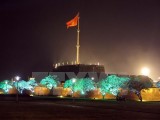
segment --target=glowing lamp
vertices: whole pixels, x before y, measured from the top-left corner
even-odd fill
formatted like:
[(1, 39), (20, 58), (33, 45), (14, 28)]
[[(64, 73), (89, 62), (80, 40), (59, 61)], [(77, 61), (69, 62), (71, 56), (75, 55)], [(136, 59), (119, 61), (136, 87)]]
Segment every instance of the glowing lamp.
[(96, 78), (92, 77), (90, 78), (93, 80)]
[(147, 76), (150, 74), (150, 69), (146, 67), (145, 67), (141, 69), (141, 74)]
[(18, 81), (21, 79), (19, 78), (21, 77), (17, 76), (14, 78)]
[(75, 77), (74, 79), (73, 77), (72, 82), (75, 83), (76, 81)]

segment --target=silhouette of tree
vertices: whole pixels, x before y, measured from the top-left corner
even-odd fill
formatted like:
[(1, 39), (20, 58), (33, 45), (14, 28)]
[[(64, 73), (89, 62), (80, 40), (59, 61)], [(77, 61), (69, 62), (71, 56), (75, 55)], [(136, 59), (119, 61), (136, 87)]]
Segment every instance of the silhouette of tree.
[(138, 96), (141, 101), (142, 101), (141, 93), (139, 92), (143, 89), (146, 89), (152, 87), (153, 87), (153, 80), (147, 76), (140, 75), (138, 76), (131, 77), (131, 79), (128, 83), (128, 86), (129, 90), (135, 92), (137, 96)]

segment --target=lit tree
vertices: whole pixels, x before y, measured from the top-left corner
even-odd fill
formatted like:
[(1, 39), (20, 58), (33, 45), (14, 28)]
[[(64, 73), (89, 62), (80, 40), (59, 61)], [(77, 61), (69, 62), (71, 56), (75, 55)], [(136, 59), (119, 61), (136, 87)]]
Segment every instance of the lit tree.
[(98, 86), (100, 89), (100, 91), (104, 99), (105, 94), (108, 93), (112, 94), (116, 96), (118, 95), (120, 89), (122, 88), (126, 88), (127, 84), (130, 79), (127, 77), (119, 77), (115, 75), (110, 75), (112, 76), (109, 76), (105, 79), (104, 79), (99, 82), (98, 81)]
[[(19, 81), (15, 81), (13, 84), (20, 93), (22, 94), (24, 90), (28, 90), (33, 92), (35, 86), (37, 86), (37, 84), (35, 80), (30, 80), (26, 82), (25, 80), (21, 80)], [(18, 84), (18, 88), (17, 86)]]
[(5, 80), (1, 82), (0, 83), (0, 88), (4, 90), (5, 93), (9, 93), (7, 92), (12, 88), (14, 87), (11, 86), (11, 82), (9, 80)]
[(87, 94), (85, 93), (91, 90), (94, 90), (95, 88), (94, 84), (95, 85), (94, 81), (91, 80), (93, 79), (86, 78), (76, 79), (76, 81), (72, 81), (76, 78), (72, 78), (74, 79), (67, 80), (64, 85), (64, 88), (69, 88), (74, 92), (80, 91), (80, 92), (82, 95)]
[(57, 77), (56, 76), (52, 76), (50, 75), (41, 80), (40, 84), (45, 86), (49, 89), (53, 89), (52, 88), (57, 86), (58, 84)]
[(103, 100), (106, 93), (107, 91), (108, 93), (107, 88), (107, 83), (105, 79), (103, 79), (96, 84), (98, 84), (98, 88), (100, 88), (100, 91), (103, 97)]
[(86, 92), (90, 91), (95, 89), (95, 85), (94, 87), (95, 83), (92, 79), (88, 78), (80, 78), (82, 79), (78, 79), (75, 84), (75, 91), (80, 91), (81, 94), (86, 94)]
[(26, 89), (29, 90), (33, 92), (35, 86), (38, 86), (37, 81), (36, 83), (35, 79), (30, 79), (32, 80), (27, 81), (28, 86), (27, 84), (28, 88)]
[(140, 76), (135, 76), (131, 77), (131, 79), (128, 84), (128, 86), (129, 90), (135, 92), (137, 96), (138, 96), (141, 101), (142, 101), (142, 99), (140, 91), (143, 89), (147, 89), (148, 88), (153, 87), (153, 83), (152, 79), (147, 76), (139, 75)]
[(64, 84), (64, 88), (69, 88), (73, 90), (73, 86), (74, 82), (73, 83), (72, 79), (68, 80), (66, 80)]
[[(23, 92), (23, 90), (27, 89), (29, 87), (26, 81), (25, 80), (21, 80), (19, 81), (15, 81), (13, 85), (15, 86), (18, 91), (22, 94)], [(17, 87), (17, 85), (18, 85), (18, 86)]]
[(84, 85), (83, 88), (85, 93), (89, 91), (94, 90), (96, 89), (95, 84), (95, 82), (90, 78), (84, 78), (83, 81), (84, 81)]

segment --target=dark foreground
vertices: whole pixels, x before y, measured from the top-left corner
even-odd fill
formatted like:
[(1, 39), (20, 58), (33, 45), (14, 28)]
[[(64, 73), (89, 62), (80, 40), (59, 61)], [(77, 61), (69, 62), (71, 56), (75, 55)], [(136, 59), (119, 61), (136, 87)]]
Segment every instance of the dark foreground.
[(152, 119), (158, 120), (160, 117), (160, 102), (142, 102), (144, 103), (139, 102), (135, 102), (123, 101), (119, 102), (115, 101), (100, 101), (80, 100), (82, 101), (74, 100), (76, 101), (70, 100), (60, 100), (62, 101), (55, 100), (51, 101), (45, 100), (31, 100), (29, 101), (21, 101), (17, 103), (16, 101), (0, 101), (0, 120), (57, 120), (55, 119), (62, 120), (71, 120), (69, 119), (75, 120), (79, 119), (80, 120), (85, 120), (92, 119), (90, 120), (98, 119), (119, 120), (137, 120), (135, 119), (144, 120), (154, 120)]

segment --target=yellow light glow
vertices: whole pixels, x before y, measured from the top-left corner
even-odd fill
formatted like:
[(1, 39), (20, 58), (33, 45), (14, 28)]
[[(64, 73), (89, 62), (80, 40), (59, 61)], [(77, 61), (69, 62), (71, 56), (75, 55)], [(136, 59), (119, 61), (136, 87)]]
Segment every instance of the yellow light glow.
[(141, 69), (141, 74), (147, 76), (149, 76), (150, 72), (150, 69), (146, 67), (145, 67)]

